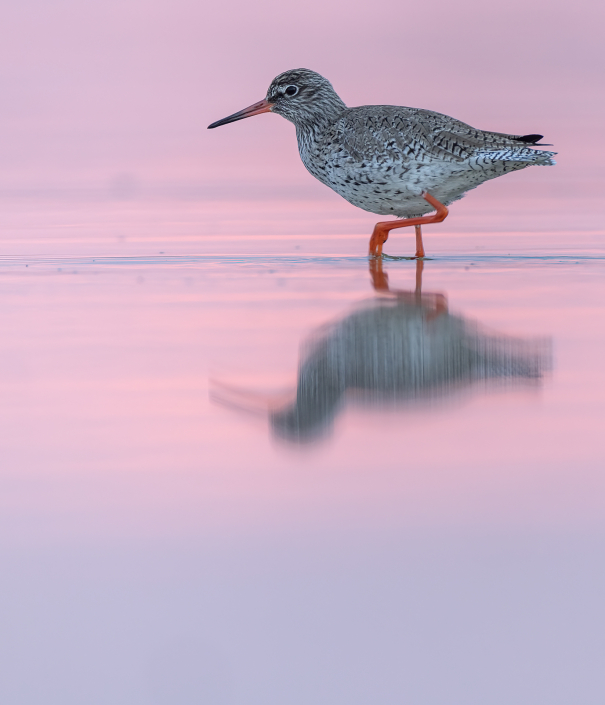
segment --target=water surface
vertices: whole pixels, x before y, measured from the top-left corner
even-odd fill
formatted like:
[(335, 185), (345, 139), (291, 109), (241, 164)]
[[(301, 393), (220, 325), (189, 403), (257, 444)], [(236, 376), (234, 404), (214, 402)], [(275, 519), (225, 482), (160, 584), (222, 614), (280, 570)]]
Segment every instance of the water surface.
[[(0, 260), (0, 444), (2, 495), (2, 681), (5, 700), (14, 704), (281, 703), (481, 704), (602, 703), (605, 612), (603, 606), (605, 351), (605, 254), (602, 232), (426, 232), (427, 262), (391, 258), (373, 265), (366, 257), (366, 235), (347, 236), (331, 227), (284, 234), (270, 218), (212, 233), (211, 220), (194, 204), (11, 203), (4, 210), (4, 252)], [(412, 240), (403, 233), (388, 241), (391, 253), (404, 255)]]

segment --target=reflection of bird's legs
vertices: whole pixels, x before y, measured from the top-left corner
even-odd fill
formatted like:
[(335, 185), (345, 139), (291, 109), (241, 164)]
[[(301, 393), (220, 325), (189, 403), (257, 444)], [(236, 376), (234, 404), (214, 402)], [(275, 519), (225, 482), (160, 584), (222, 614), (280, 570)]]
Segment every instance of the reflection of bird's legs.
[(383, 222), (380, 222), (375, 225), (370, 241), (369, 250), (369, 254), (378, 257), (382, 256), (382, 248), (388, 237), (390, 230), (403, 227), (411, 226), (415, 226), (416, 239), (416, 258), (424, 257), (425, 253), (422, 240), (421, 225), (425, 224), (442, 222), (448, 216), (448, 209), (441, 203), (427, 192), (423, 192), (423, 198), (437, 210), (434, 215)]
[(430, 293), (422, 294), (422, 276), (424, 267), (424, 263), (422, 259), (416, 259), (415, 284), (414, 292), (397, 289), (391, 289), (389, 285), (388, 275), (383, 269), (383, 262), (382, 258), (371, 258), (369, 261), (369, 269), (372, 281), (372, 285), (377, 292), (389, 294), (400, 299), (408, 299), (426, 308), (433, 309), (427, 316), (427, 320), (431, 320), (448, 311), (447, 297), (440, 293)]
[(369, 269), (373, 287), (376, 291), (389, 292), (388, 274), (383, 271), (382, 258), (371, 258), (369, 261)]
[(421, 296), (422, 282), (422, 275), (424, 263), (421, 258), (416, 260), (416, 273), (415, 290), (414, 292), (397, 289), (392, 291), (389, 286), (388, 274), (383, 269), (383, 262), (382, 258), (371, 258), (369, 261), (369, 269), (372, 281), (373, 288), (377, 291), (391, 294), (399, 296)]
[[(416, 277), (415, 294), (421, 296), (422, 284), (422, 275), (424, 267), (424, 262), (420, 259), (416, 259)], [(420, 228), (420, 226), (417, 226), (418, 231)]]

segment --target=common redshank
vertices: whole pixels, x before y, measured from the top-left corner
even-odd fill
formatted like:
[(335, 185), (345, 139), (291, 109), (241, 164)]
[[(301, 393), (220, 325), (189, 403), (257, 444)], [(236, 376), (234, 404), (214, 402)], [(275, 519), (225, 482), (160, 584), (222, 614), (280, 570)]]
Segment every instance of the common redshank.
[(490, 179), (534, 165), (554, 165), (554, 152), (533, 149), (543, 137), (537, 134), (515, 135), (479, 130), (451, 117), (430, 110), (383, 105), (376, 105), (347, 108), (328, 80), (307, 68), (283, 72), (272, 81), (265, 99), (210, 125), (210, 129), (265, 112), (274, 112), (294, 123), (301, 159), (309, 172), (352, 204), (375, 214), (397, 216), (397, 220), (376, 223), (370, 241), (370, 255), (380, 256), (391, 229), (415, 225), (417, 259), (425, 256), (421, 228), (423, 224), (442, 222), (448, 215), (447, 205), (461, 198), (471, 189)]

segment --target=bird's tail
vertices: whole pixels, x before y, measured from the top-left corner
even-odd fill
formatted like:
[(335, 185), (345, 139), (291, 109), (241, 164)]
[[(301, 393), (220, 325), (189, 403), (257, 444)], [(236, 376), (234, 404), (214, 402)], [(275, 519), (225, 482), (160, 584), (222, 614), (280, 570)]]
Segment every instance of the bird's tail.
[(556, 163), (553, 158), (558, 153), (548, 151), (532, 149), (525, 147), (523, 148), (507, 148), (483, 152), (481, 156), (489, 160), (510, 162), (525, 163), (535, 165), (555, 165)]

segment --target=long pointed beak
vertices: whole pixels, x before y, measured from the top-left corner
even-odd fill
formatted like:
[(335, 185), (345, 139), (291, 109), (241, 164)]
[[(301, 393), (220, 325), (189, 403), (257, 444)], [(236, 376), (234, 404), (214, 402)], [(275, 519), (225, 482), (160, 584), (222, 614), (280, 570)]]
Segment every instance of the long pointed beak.
[(272, 110), (273, 104), (265, 100), (263, 100), (242, 110), (215, 122), (208, 126), (208, 129), (212, 129), (226, 124), (246, 118), (263, 113), (268, 112)]

